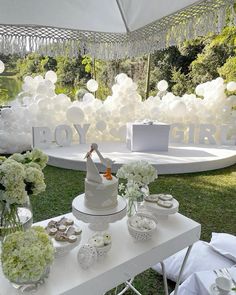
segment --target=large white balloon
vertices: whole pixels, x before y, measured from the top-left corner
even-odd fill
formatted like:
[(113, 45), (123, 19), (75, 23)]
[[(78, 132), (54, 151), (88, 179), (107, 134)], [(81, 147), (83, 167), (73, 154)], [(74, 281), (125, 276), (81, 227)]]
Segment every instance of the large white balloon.
[(84, 119), (84, 113), (82, 109), (76, 106), (72, 106), (70, 107), (69, 107), (66, 113), (66, 118), (67, 116), (68, 121), (74, 124), (78, 124), (83, 123)]
[(5, 70), (5, 66), (3, 62), (0, 60), (0, 74)]
[(166, 91), (168, 87), (168, 82), (166, 80), (162, 80), (157, 83), (157, 87), (159, 91)]
[(87, 89), (92, 92), (96, 92), (98, 88), (98, 84), (96, 80), (92, 79), (91, 79), (87, 82), (86, 86), (87, 84)]
[(47, 71), (45, 75), (45, 79), (47, 80), (50, 80), (53, 84), (57, 82), (57, 75), (54, 71), (50, 70), (51, 71)]

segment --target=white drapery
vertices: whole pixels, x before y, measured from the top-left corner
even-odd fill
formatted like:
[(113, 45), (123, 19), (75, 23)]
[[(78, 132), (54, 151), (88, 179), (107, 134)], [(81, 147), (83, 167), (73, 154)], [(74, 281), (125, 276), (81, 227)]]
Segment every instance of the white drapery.
[[(232, 9), (234, 0), (183, 0), (179, 1), (167, 0), (39, 0), (0, 0), (0, 52), (7, 53), (20, 53), (24, 54), (29, 50), (51, 55), (68, 53), (72, 56), (78, 55), (79, 49), (82, 53), (88, 53), (97, 58), (110, 59), (140, 55), (178, 43), (185, 39), (212, 32), (219, 32), (225, 24), (225, 16), (228, 9)], [(232, 19), (235, 14), (231, 13)]]

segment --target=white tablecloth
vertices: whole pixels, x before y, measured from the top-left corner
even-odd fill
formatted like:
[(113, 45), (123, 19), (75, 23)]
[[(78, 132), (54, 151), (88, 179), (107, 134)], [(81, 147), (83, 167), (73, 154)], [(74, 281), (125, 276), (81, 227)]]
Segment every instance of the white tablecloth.
[[(212, 284), (214, 284), (216, 278), (216, 274), (212, 271), (200, 271), (202, 272), (197, 272), (192, 274), (189, 278), (184, 281), (179, 288), (178, 293), (178, 295), (212, 295), (210, 291), (210, 288)], [(236, 279), (236, 265), (228, 269), (235, 281)], [(175, 294), (174, 293), (173, 291), (170, 295), (171, 295)]]

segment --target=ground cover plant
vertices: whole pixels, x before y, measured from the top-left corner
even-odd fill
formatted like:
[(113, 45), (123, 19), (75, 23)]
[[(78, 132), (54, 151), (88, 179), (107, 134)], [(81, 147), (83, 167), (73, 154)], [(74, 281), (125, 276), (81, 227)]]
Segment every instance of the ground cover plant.
[[(236, 197), (236, 164), (232, 166), (224, 169), (199, 173), (172, 175), (160, 175), (156, 181), (149, 185), (151, 193), (170, 193), (180, 202), (180, 213), (200, 223), (202, 227), (201, 239), (206, 241), (210, 240), (212, 232), (227, 232), (235, 235), (236, 213), (235, 209)], [(34, 222), (38, 221), (66, 213), (71, 211), (71, 205), (73, 198), (84, 191), (84, 184), (85, 172), (62, 169), (48, 166), (44, 170), (45, 180), (47, 187), (46, 191), (40, 195), (40, 198), (36, 196), (31, 198), (34, 215)], [(144, 295), (163, 295), (162, 277), (154, 271), (150, 269), (135, 277), (134, 286)], [(174, 289), (174, 283), (170, 282), (170, 290)], [(114, 289), (106, 294), (109, 295), (114, 294)], [(134, 291), (128, 291), (126, 295), (132, 295)], [(117, 291), (121, 290), (121, 286), (119, 286)]]

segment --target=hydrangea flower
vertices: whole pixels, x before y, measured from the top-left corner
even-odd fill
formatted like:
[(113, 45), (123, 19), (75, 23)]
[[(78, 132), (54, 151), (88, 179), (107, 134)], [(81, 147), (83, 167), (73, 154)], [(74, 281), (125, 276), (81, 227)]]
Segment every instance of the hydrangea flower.
[(2, 266), (3, 272), (8, 279), (13, 282), (23, 283), (28, 282), (35, 282), (39, 280), (44, 274), (46, 269), (50, 266), (53, 261), (54, 257), (54, 248), (52, 243), (50, 239), (43, 228), (39, 227), (34, 227), (24, 232), (17, 232), (7, 235), (2, 245), (2, 251), (1, 256)]
[(138, 184), (139, 184), (139, 186), (143, 185), (147, 185), (152, 182), (158, 177), (157, 172), (157, 170), (150, 164), (146, 161), (137, 161), (123, 165), (121, 168), (118, 169), (117, 173), (117, 177), (120, 178), (127, 179), (128, 181), (132, 181)]

